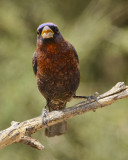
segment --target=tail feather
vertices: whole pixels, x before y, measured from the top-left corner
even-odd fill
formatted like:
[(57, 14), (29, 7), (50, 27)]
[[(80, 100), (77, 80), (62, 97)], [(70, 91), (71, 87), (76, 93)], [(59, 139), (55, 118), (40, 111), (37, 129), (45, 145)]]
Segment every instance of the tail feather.
[[(52, 137), (57, 135), (58, 136), (63, 134), (66, 133), (67, 129), (67, 121), (62, 121), (64, 122), (61, 122), (52, 126), (49, 126), (49, 127), (45, 129), (45, 135), (49, 137)], [(66, 102), (62, 102), (54, 103), (50, 101), (49, 103), (48, 101), (48, 106), (50, 113), (52, 111), (64, 109), (66, 106)]]
[(61, 122), (52, 126), (50, 126), (50, 127), (45, 129), (45, 135), (49, 137), (52, 137), (57, 135), (58, 136), (63, 134), (66, 133), (67, 129), (67, 123), (68, 122), (65, 121)]

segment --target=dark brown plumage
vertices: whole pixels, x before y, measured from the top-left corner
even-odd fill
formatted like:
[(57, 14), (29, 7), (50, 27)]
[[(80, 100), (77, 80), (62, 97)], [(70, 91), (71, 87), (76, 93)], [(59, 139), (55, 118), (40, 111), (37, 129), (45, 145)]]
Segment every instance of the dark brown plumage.
[[(37, 47), (33, 57), (33, 69), (37, 79), (37, 83), (39, 90), (44, 97), (45, 97), (49, 111), (58, 110), (64, 109), (66, 107), (66, 103), (72, 99), (78, 87), (80, 79), (79, 64), (78, 57), (76, 52), (72, 44), (67, 41), (65, 41), (60, 32), (57, 26), (52, 23), (47, 23), (40, 25), (37, 30)], [(52, 136), (59, 135), (65, 133), (67, 129), (67, 125), (65, 121), (64, 122), (57, 124), (46, 129), (46, 135), (50, 137)]]

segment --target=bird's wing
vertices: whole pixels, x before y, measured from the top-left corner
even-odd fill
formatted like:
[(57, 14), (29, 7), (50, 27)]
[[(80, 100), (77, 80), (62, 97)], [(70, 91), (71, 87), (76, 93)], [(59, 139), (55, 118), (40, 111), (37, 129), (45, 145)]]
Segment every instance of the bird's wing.
[(69, 43), (71, 48), (72, 48), (73, 51), (76, 59), (79, 64), (79, 60), (78, 55), (74, 47), (71, 43)]
[(34, 73), (36, 76), (37, 70), (37, 62), (36, 53), (35, 51), (32, 59), (32, 64)]

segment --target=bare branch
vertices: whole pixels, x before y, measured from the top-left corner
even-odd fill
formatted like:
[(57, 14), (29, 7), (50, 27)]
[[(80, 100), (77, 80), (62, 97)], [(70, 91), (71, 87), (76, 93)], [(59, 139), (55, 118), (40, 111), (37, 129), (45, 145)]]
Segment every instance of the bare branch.
[(30, 146), (39, 150), (43, 150), (44, 148), (44, 147), (40, 142), (35, 139), (34, 139), (29, 136), (25, 136), (20, 138), (22, 139), (18, 142), (25, 144), (30, 145)]
[[(73, 106), (63, 110), (59, 111), (55, 111), (48, 113), (47, 119), (48, 121), (48, 126), (55, 124), (73, 117), (84, 113), (89, 111), (98, 109), (99, 108), (107, 106), (120, 99), (127, 98), (128, 96), (128, 86), (125, 86), (124, 82), (118, 82), (113, 88), (107, 92), (97, 97), (98, 98), (98, 102), (94, 101), (88, 102), (90, 101), (83, 101)], [(31, 137), (32, 134), (46, 127), (45, 125), (41, 125), (41, 116), (22, 122), (12, 122), (10, 127), (4, 130), (0, 131), (0, 149), (1, 149), (16, 142), (26, 144), (37, 149), (42, 150), (44, 149), (44, 146), (42, 145), (36, 140), (32, 138)]]

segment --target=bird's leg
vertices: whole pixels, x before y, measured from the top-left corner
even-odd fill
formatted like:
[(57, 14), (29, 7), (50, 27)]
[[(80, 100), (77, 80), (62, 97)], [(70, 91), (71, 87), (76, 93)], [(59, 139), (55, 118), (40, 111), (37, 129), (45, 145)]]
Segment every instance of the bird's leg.
[[(93, 100), (100, 104), (101, 105), (98, 100), (97, 98), (99, 94), (97, 91), (94, 95), (90, 96), (78, 96), (74, 95), (73, 98), (80, 99), (87, 99), (87, 101), (91, 102), (91, 100)], [(95, 112), (95, 109), (92, 110)]]
[(48, 105), (48, 101), (46, 105), (43, 109), (42, 112), (41, 125), (41, 127), (44, 123), (46, 126), (46, 128), (48, 128), (48, 124), (46, 123), (48, 123), (47, 119), (46, 119), (48, 115), (48, 111), (46, 109)]
[(97, 91), (94, 95), (88, 96), (78, 96), (74, 95), (73, 98), (80, 99), (87, 99), (89, 101), (94, 100), (98, 102), (98, 99), (97, 98), (99, 94)]

